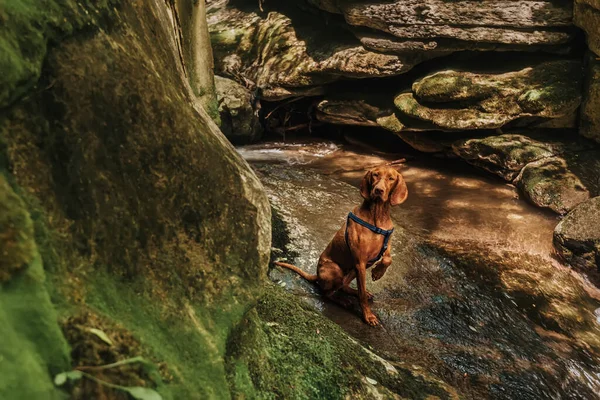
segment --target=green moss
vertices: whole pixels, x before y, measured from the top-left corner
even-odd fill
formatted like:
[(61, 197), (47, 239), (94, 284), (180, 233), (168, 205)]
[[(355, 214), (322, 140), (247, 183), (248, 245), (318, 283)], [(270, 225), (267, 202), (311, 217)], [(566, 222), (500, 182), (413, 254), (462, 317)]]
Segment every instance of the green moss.
[[(69, 368), (68, 347), (58, 326), (57, 318), (45, 285), (45, 275), (40, 257), (33, 239), (33, 224), (26, 209), (25, 205), (7, 183), (3, 175), (0, 175), (0, 213), (4, 218), (0, 225), (0, 243), (5, 253), (2, 258), (2, 268), (7, 268), (12, 273), (6, 277), (9, 281), (0, 285), (0, 335), (2, 342), (0, 349), (0, 398), (21, 399), (52, 399), (65, 397), (53, 387), (52, 375)], [(15, 237), (17, 245), (13, 245)]]
[(0, 283), (8, 281), (15, 273), (30, 264), (33, 260), (36, 253), (35, 244), (33, 236), (33, 225), (23, 202), (14, 192), (3, 175), (0, 175), (0, 241), (3, 245), (0, 249)]
[(5, 0), (0, 7), (0, 72), (0, 107), (6, 106), (26, 92), (39, 78), (49, 42), (55, 41), (77, 29), (97, 25), (108, 11), (112, 12), (112, 7), (119, 1), (109, 0), (76, 2), (72, 0), (59, 1), (55, 0), (38, 1), (34, 0)]
[[(325, 398), (330, 399), (378, 397), (372, 391), (387, 399), (393, 393), (412, 399), (423, 399), (433, 396), (447, 398), (452, 396), (436, 383), (429, 382), (400, 367), (393, 367), (375, 356), (345, 334), (337, 325), (326, 319), (301, 301), (277, 287), (271, 286), (259, 301), (255, 309), (251, 310), (229, 342), (228, 374), (233, 398), (247, 398), (270, 399), (276, 398), (297, 399)], [(377, 385), (373, 388), (365, 378), (377, 381)]]

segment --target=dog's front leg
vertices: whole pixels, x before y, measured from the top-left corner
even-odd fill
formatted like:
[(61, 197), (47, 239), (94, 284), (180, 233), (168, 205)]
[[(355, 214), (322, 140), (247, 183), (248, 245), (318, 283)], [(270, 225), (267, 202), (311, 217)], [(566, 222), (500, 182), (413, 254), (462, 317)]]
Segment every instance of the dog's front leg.
[(359, 300), (365, 322), (371, 326), (375, 326), (379, 325), (379, 320), (373, 313), (370, 308), (368, 301), (368, 293), (366, 289), (366, 262), (361, 262), (356, 265), (356, 272)]

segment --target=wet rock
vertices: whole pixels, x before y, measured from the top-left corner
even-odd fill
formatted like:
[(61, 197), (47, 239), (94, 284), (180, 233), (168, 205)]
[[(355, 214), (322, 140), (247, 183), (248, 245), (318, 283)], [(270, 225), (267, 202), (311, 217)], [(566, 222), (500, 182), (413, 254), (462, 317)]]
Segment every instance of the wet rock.
[(221, 130), (230, 141), (235, 144), (244, 144), (254, 142), (260, 139), (262, 135), (263, 129), (257, 114), (253, 108), (254, 98), (251, 92), (243, 86), (231, 79), (215, 76), (215, 81), (219, 111), (221, 120)]
[(589, 274), (594, 280), (597, 285), (600, 285), (600, 197), (596, 197), (587, 201), (580, 205), (568, 214), (557, 226), (554, 232), (554, 244), (560, 256), (572, 265)]
[(540, 120), (560, 118), (574, 114), (580, 104), (581, 64), (577, 61), (553, 61), (539, 64), (517, 71), (500, 74), (480, 74), (456, 71), (442, 71), (428, 76), (414, 83), (411, 92), (398, 95), (394, 102), (401, 115), (408, 119), (407, 123), (399, 116), (400, 120), (407, 126), (411, 126), (410, 119), (428, 123), (431, 129), (442, 130), (459, 130), (494, 129), (521, 118), (526, 117)]
[(524, 135), (516, 134), (505, 134), (489, 137), (463, 140), (454, 142), (452, 146), (454, 153), (468, 162), (500, 176), (506, 180), (512, 181), (527, 164), (538, 160), (556, 155), (562, 152), (566, 146), (565, 143), (536, 140)]
[(574, 23), (581, 28), (586, 31), (588, 47), (598, 56), (600, 56), (600, 32), (597, 27), (600, 26), (600, 0), (575, 0), (574, 5)]
[(351, 26), (368, 28), (372, 31), (380, 32), (379, 36), (369, 35), (367, 44), (362, 35), (363, 43), (379, 50), (402, 52), (411, 51), (450, 51), (470, 49), (483, 50), (497, 49), (502, 50), (542, 49), (553, 46), (564, 44), (572, 38), (572, 8), (569, 2), (535, 1), (499, 1), (491, 2), (420, 0), (385, 2), (334, 1), (330, 0), (310, 0), (311, 4), (329, 12), (342, 14), (346, 22)]
[(255, 10), (239, 9), (225, 1), (211, 1), (209, 5), (208, 21), (215, 58), (215, 67), (220, 74), (232, 77), (239, 81), (247, 81), (260, 89), (260, 97), (269, 100), (279, 100), (294, 96), (318, 93), (321, 85), (345, 78), (388, 77), (404, 73), (420, 62), (432, 56), (413, 54), (402, 56), (380, 53), (365, 49), (353, 35), (335, 24), (316, 23), (314, 15), (302, 11), (293, 4), (279, 4), (280, 9), (272, 10), (264, 17), (259, 15), (258, 2)]
[(577, 175), (572, 172), (564, 158), (556, 157), (546, 158), (530, 163), (523, 168), (519, 175), (515, 180), (516, 185), (530, 202), (538, 206), (548, 208), (560, 214), (564, 214), (571, 210), (576, 206), (590, 198), (590, 192)]
[[(589, 53), (587, 56), (585, 71), (585, 77), (583, 91), (583, 97), (580, 114), (580, 133), (584, 136), (594, 140), (600, 144), (600, 61), (595, 54)], [(597, 23), (600, 25), (600, 21)]]

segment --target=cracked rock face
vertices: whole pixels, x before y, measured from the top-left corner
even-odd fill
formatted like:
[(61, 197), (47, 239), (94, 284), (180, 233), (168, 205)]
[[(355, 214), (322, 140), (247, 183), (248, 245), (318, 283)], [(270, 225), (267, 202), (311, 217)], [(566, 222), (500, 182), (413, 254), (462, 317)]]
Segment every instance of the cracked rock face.
[(596, 284), (600, 284), (600, 228), (600, 197), (595, 197), (580, 205), (565, 217), (557, 226), (554, 232), (554, 244), (560, 256), (572, 265), (586, 273)]

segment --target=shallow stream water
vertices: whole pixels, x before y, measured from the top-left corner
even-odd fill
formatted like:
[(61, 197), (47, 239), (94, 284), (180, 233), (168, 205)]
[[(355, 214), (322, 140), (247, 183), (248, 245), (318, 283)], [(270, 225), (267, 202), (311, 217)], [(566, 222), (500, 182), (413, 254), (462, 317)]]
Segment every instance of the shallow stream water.
[[(555, 215), (532, 206), (520, 199), (514, 187), (454, 160), (417, 156), (398, 166), (407, 181), (409, 196), (406, 202), (391, 211), (396, 229), (392, 241), (393, 263), (381, 281), (368, 283), (369, 290), (376, 295), (372, 308), (382, 321), (382, 328), (371, 328), (361, 322), (359, 309), (347, 310), (321, 300), (317, 288), (288, 271), (272, 269), (269, 277), (302, 299), (311, 303), (350, 334), (391, 362), (436, 376), (453, 386), (466, 398), (529, 399), (556, 398), (600, 399), (600, 369), (597, 357), (600, 352), (600, 325), (595, 311), (600, 307), (600, 293), (581, 277), (556, 261), (552, 254), (552, 232), (558, 220)], [(291, 262), (313, 273), (319, 255), (345, 220), (347, 213), (362, 200), (357, 188), (367, 168), (397, 160), (401, 155), (382, 153), (346, 144), (321, 141), (284, 143), (270, 142), (237, 149), (257, 172), (265, 187), (272, 203), (287, 223), (291, 241), (287, 249), (298, 254)]]

